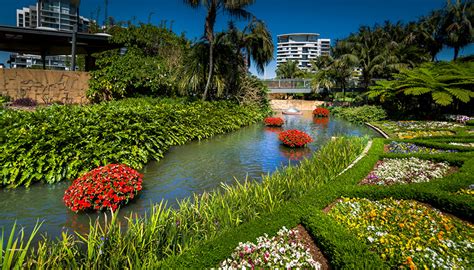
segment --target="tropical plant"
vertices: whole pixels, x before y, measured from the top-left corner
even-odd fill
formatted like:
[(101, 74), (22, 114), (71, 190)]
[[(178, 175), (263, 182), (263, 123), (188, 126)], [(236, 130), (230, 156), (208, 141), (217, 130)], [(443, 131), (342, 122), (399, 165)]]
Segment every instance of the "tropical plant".
[(73, 181), (72, 185), (66, 190), (63, 199), (66, 206), (75, 212), (81, 211), (92, 210), (98, 211), (103, 210), (108, 210), (115, 211), (120, 206), (126, 204), (135, 197), (142, 188), (143, 175), (123, 164), (110, 164), (105, 166), (97, 168), (85, 174)]
[(440, 28), (443, 43), (454, 49), (453, 60), (457, 60), (460, 49), (470, 44), (474, 41), (474, 30), (473, 26), (474, 16), (474, 3), (471, 1), (454, 0), (454, 4), (451, 0), (447, 0), (447, 5), (442, 14), (442, 18), (440, 22), (441, 27)]
[(406, 69), (397, 74), (393, 74), (395, 80), (389, 80), (377, 81), (376, 85), (370, 88), (368, 94), (370, 98), (379, 98), (383, 102), (397, 97), (399, 94), (416, 96), (425, 95), (430, 95), (428, 101), (432, 100), (436, 104), (443, 106), (451, 105), (456, 100), (467, 104), (474, 96), (474, 72), (474, 62), (461, 63), (451, 62), (442, 62), (437, 64), (428, 63), (412, 70)]
[(202, 96), (202, 100), (206, 100), (209, 91), (214, 70), (214, 49), (215, 41), (214, 28), (218, 12), (223, 12), (228, 14), (233, 17), (240, 19), (249, 19), (254, 16), (245, 9), (249, 5), (253, 4), (254, 0), (238, 0), (234, 1), (218, 0), (184, 0), (184, 2), (194, 8), (197, 8), (202, 5), (206, 8), (207, 12), (204, 29), (204, 37), (208, 44), (209, 51), (208, 55), (209, 59), (208, 63), (209, 63), (206, 83), (203, 95)]
[(254, 105), (239, 105), (229, 101), (209, 102), (191, 102), (186, 100), (139, 98), (141, 99), (129, 99), (87, 106), (53, 106), (31, 112), (8, 110), (0, 114), (0, 124), (3, 130), (0, 147), (0, 165), (2, 163), (1, 186), (16, 187), (22, 185), (28, 186), (36, 182), (54, 183), (67, 179), (75, 179), (79, 175), (99, 166), (112, 163), (125, 164), (133, 168), (140, 169), (150, 160), (160, 160), (170, 146), (183, 144), (191, 140), (205, 138), (230, 131), (262, 120), (267, 112)]

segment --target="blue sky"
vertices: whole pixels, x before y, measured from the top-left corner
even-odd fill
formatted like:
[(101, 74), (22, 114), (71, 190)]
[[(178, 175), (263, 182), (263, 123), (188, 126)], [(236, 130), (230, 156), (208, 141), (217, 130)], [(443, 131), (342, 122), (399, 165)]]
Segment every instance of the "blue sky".
[[(352, 32), (356, 32), (360, 25), (373, 25), (377, 23), (382, 23), (386, 20), (408, 22), (427, 14), (432, 10), (442, 8), (445, 4), (445, 0), (325, 0), (256, 0), (255, 4), (248, 8), (251, 12), (266, 23), (276, 41), (276, 35), (285, 33), (298, 32), (313, 32), (320, 33), (322, 38), (331, 38), (332, 41), (346, 37)], [(205, 9), (193, 9), (184, 4), (182, 0), (109, 0), (108, 14), (120, 21), (148, 22), (149, 18), (152, 24), (158, 24), (166, 19), (168, 26), (172, 20), (172, 29), (178, 33), (184, 32), (187, 37), (193, 40), (202, 37), (205, 14)], [(33, 4), (36, 0), (0, 0), (1, 4), (0, 13), (0, 25), (16, 25), (16, 9)], [(104, 0), (81, 0), (81, 16), (96, 18), (97, 11), (100, 10), (99, 21), (102, 22), (104, 17)], [(228, 19), (223, 14), (219, 14), (216, 31), (226, 28)], [(275, 77), (275, 60), (267, 68), (265, 73), (259, 76), (269, 78)], [(448, 60), (452, 58), (453, 52), (449, 49), (445, 49), (437, 57), (441, 60)], [(462, 51), (462, 55), (474, 54), (474, 45), (471, 44)], [(9, 54), (0, 52), (0, 63), (6, 63)], [(252, 67), (252, 72), (256, 72)]]

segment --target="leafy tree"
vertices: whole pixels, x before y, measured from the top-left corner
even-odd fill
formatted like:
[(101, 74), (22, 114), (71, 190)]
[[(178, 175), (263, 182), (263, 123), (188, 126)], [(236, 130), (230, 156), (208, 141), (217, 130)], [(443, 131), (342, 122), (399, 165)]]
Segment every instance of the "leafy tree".
[(246, 7), (254, 3), (254, 0), (184, 0), (184, 2), (194, 8), (198, 8), (200, 6), (204, 6), (207, 11), (204, 28), (205, 32), (204, 37), (209, 44), (209, 51), (208, 55), (209, 59), (209, 64), (206, 84), (202, 99), (206, 100), (209, 90), (214, 70), (214, 49), (215, 41), (214, 28), (218, 12), (226, 13), (233, 17), (237, 18), (248, 19), (252, 17), (252, 16), (249, 12), (245, 10)]
[(150, 24), (141, 24), (137, 26), (131, 25), (126, 28), (115, 28), (111, 41), (119, 46), (123, 46), (126, 50), (120, 49), (111, 50), (97, 55), (97, 69), (91, 72), (91, 77), (89, 85), (88, 96), (91, 100), (96, 101), (116, 99), (139, 94), (148, 95), (165, 95), (172, 96), (177, 94), (177, 85), (173, 75), (178, 68), (182, 66), (185, 54), (189, 47), (189, 43), (184, 37), (180, 37), (167, 29), (154, 26)]

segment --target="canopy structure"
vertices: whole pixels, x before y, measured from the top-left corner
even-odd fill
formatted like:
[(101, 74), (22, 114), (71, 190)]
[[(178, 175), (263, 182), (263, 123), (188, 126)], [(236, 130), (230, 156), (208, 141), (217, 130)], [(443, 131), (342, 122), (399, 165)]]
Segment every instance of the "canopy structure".
[[(0, 25), (0, 51), (14, 52), (16, 53), (42, 55), (43, 60), (45, 56), (60, 55), (70, 55), (72, 46), (72, 32), (44, 29), (3, 26)], [(110, 35), (102, 33), (95, 34), (83, 33), (77, 33), (76, 42), (76, 53), (86, 55), (86, 70), (90, 69), (94, 64), (91, 54), (121, 47), (119, 44), (113, 44), (109, 42)]]

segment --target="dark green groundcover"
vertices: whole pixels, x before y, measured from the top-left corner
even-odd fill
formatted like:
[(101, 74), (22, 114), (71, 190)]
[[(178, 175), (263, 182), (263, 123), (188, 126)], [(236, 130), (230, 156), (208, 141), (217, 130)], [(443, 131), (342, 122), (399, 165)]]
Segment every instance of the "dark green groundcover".
[(114, 163), (124, 163), (135, 169), (139, 169), (152, 159), (160, 160), (170, 146), (183, 144), (191, 140), (207, 138), (214, 135), (224, 133), (259, 121), (265, 116), (265, 111), (259, 107), (243, 106), (226, 101), (212, 102), (188, 101), (184, 99), (165, 99), (137, 98), (85, 106), (52, 106), (31, 112), (7, 110), (0, 112), (0, 142), (1, 186), (15, 187), (22, 185), (28, 186), (35, 182), (55, 183), (66, 179), (72, 180), (82, 173), (99, 166)]

